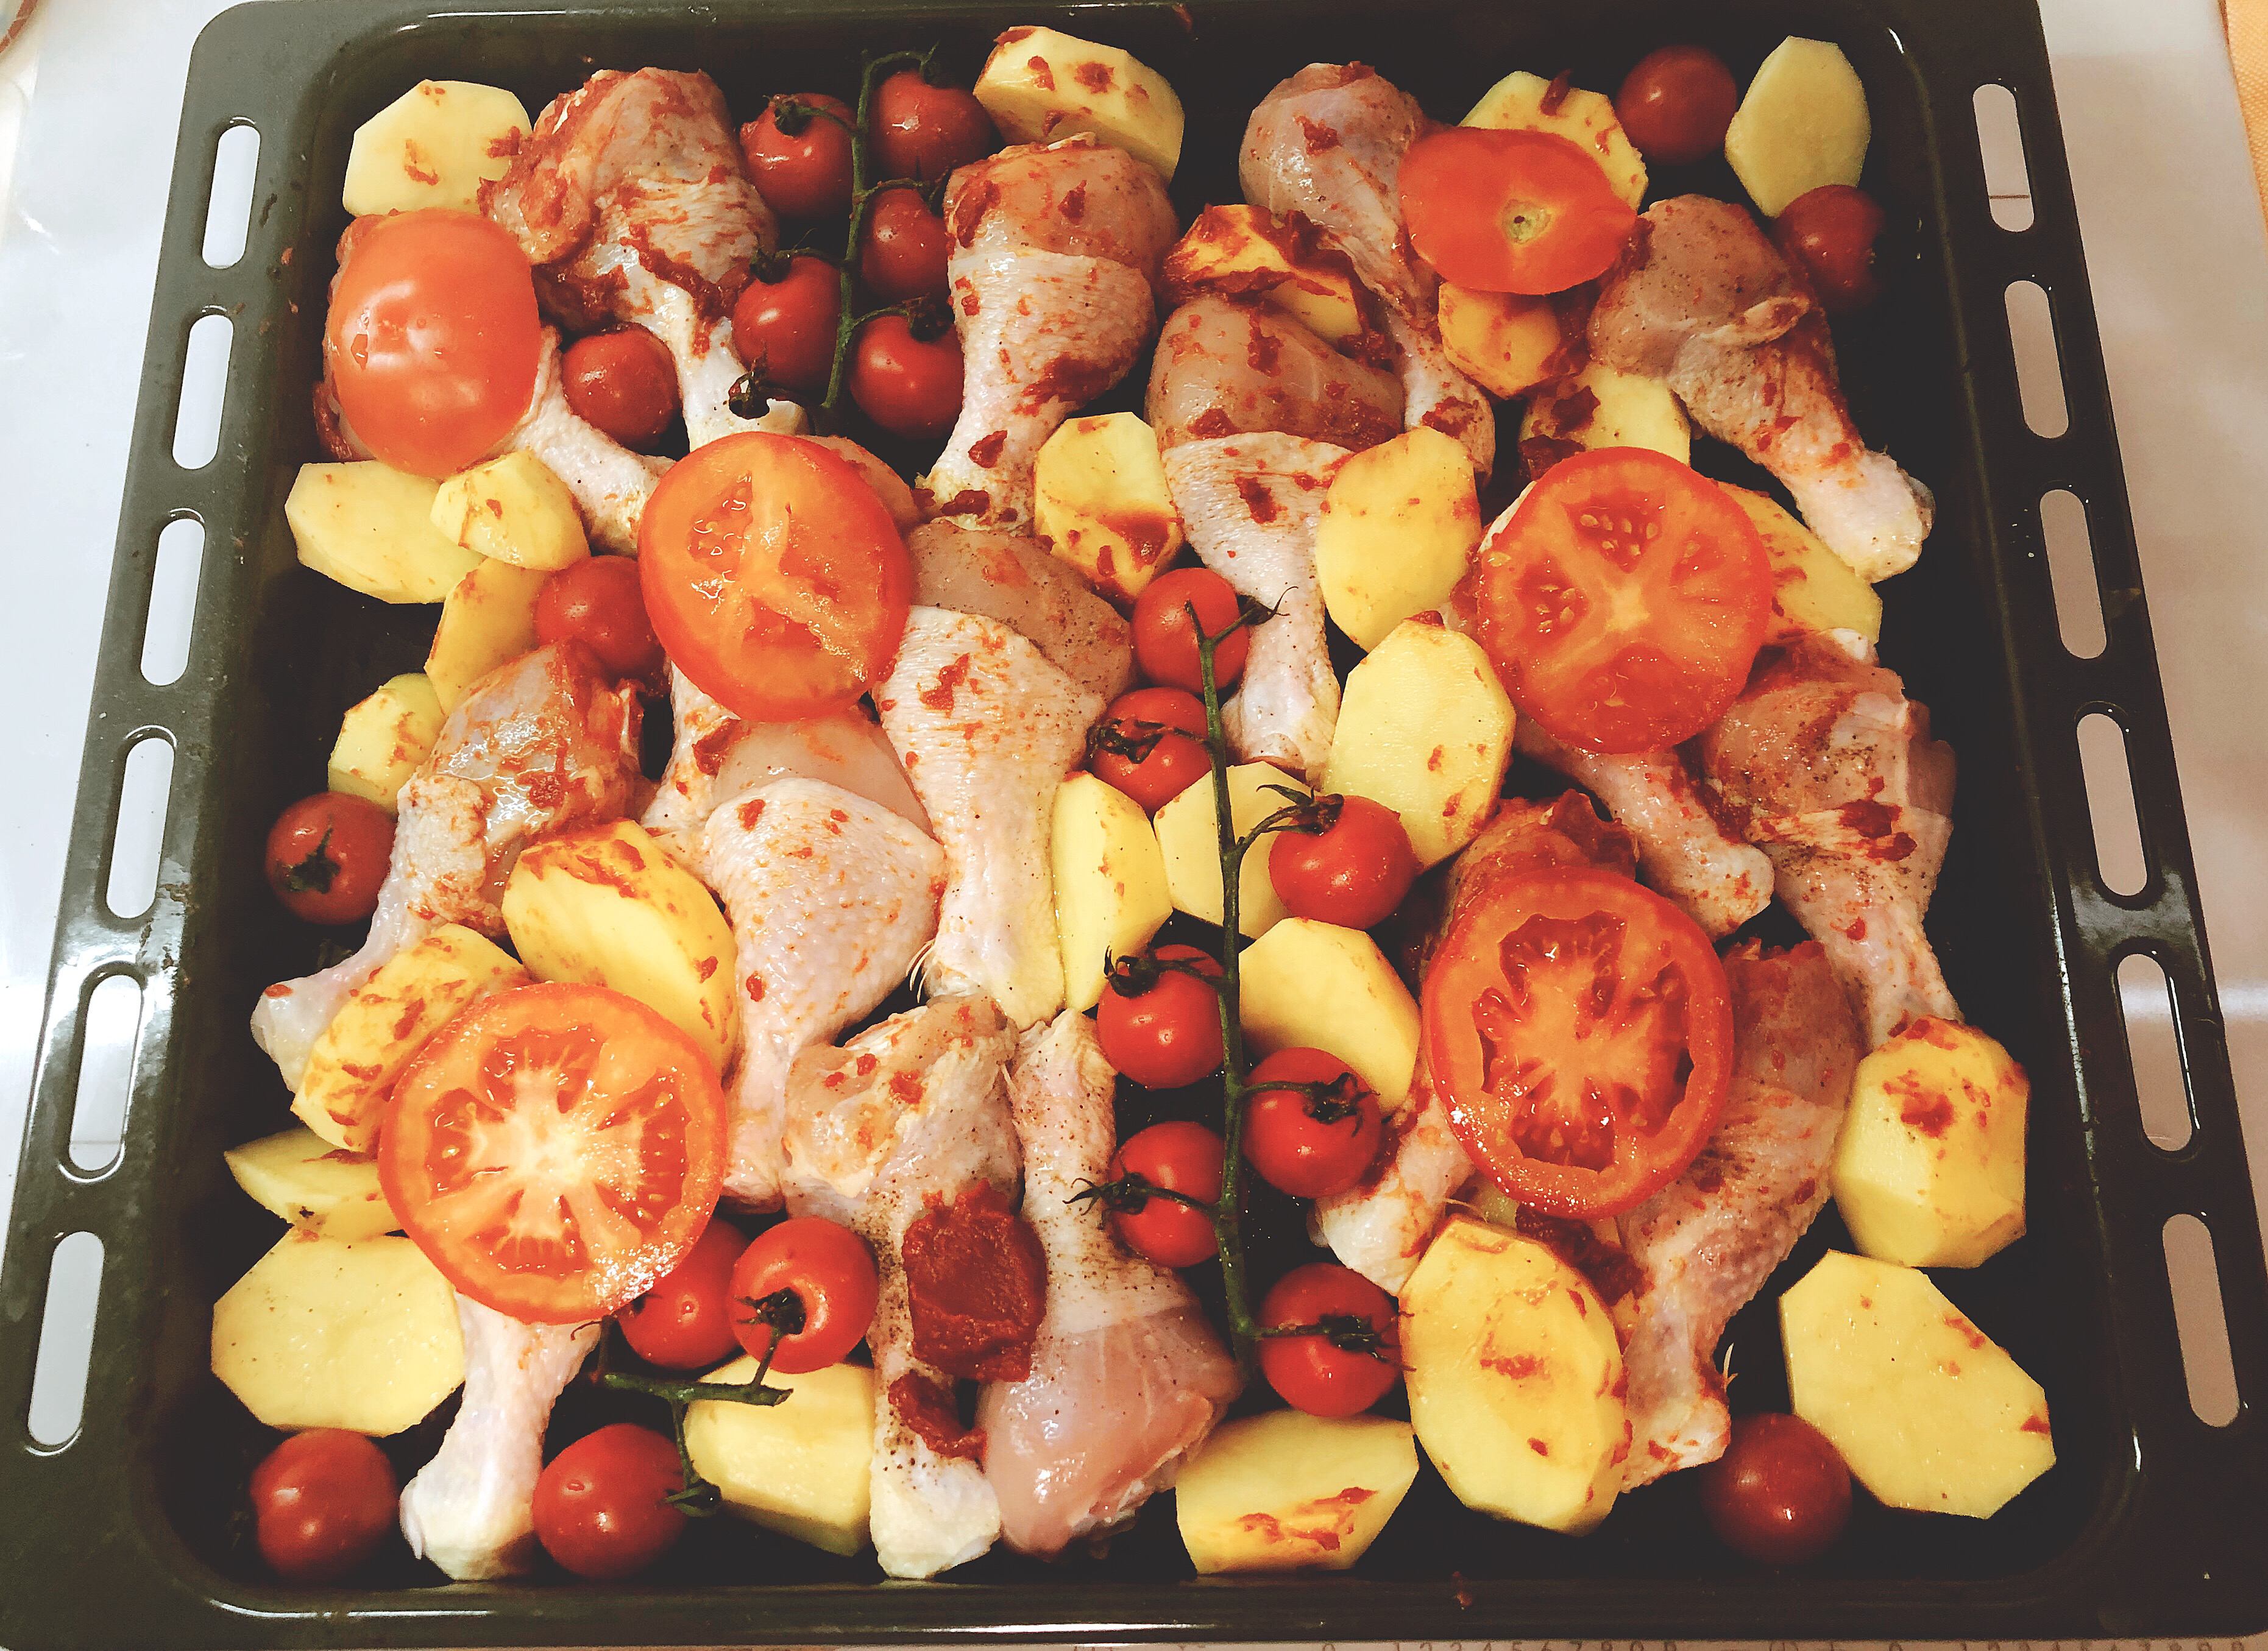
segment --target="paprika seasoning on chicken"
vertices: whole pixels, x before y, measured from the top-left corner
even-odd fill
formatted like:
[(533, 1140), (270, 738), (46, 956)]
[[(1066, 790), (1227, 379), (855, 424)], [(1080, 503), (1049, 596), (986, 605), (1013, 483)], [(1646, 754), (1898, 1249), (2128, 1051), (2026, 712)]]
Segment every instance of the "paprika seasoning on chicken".
[(965, 1190), (950, 1204), (936, 1198), (909, 1229), (901, 1243), (901, 1257), (909, 1290), (915, 1357), (947, 1376), (979, 1381), (1020, 1381), (1027, 1378), (1045, 1302), (1045, 1258), (1035, 1234), (1012, 1210), (999, 1189), (985, 1182)]

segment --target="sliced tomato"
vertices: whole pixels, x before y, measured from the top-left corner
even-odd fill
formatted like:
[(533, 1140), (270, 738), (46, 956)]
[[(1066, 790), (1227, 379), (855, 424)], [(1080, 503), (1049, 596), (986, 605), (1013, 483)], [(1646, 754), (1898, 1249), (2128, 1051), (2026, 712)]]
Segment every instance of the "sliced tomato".
[(1719, 719), (1744, 687), (1770, 619), (1773, 588), (1767, 553), (1752, 522), (1717, 484), (1668, 456), (1638, 448), (1609, 448), (1574, 456), (1550, 468), (1484, 542), (1456, 595), (1516, 707), (1563, 743), (1595, 752), (1623, 753), (1666, 749), (1696, 735)]
[(1567, 138), (1538, 131), (1456, 127), (1419, 139), (1404, 154), (1399, 175), (1400, 204), (1411, 243), (1445, 281), (1478, 290), (1535, 295), (1562, 291), (1603, 275), (1633, 231), (1637, 213), (1616, 194), (1598, 161)]
[(880, 499), (850, 464), (815, 443), (760, 432), (728, 436), (697, 449), (666, 472), (645, 507), (640, 534), (641, 579), (648, 613), (669, 657), (697, 686), (744, 719), (773, 722), (806, 719), (843, 708), (888, 671), (902, 635), (912, 596), (912, 567), (903, 540)]
[(1423, 990), (1424, 1047), (1430, 1074), (1447, 1098), (1452, 1128), (1490, 1178), (1513, 1199), (1553, 1214), (1586, 1219), (1624, 1212), (1677, 1178), (1707, 1142), (1727, 1097), (1734, 1028), (1726, 973), (1705, 933), (1676, 906), (1615, 872), (1576, 867), (1506, 877), (1451, 927), (1429, 967)]
[(381, 1187), (402, 1228), (462, 1295), (527, 1323), (578, 1323), (603, 1317), (644, 1294), (693, 1250), (719, 1197), (726, 1140), (726, 1104), (714, 1066), (681, 1031), (637, 1001), (600, 987), (561, 983), (526, 987), (481, 1001), (438, 1033), (398, 1083), (380, 1137)]

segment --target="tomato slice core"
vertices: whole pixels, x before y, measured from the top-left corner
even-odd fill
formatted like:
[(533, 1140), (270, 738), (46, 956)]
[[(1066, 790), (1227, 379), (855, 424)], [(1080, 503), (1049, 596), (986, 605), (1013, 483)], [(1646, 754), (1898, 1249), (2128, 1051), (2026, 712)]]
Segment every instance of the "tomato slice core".
[(405, 1230), (461, 1294), (521, 1321), (576, 1323), (605, 1316), (644, 1293), (690, 1251), (708, 1222), (722, 1187), (727, 1106), (713, 1067), (685, 1034), (642, 1003), (599, 987), (550, 983), (499, 994), (472, 1007), (437, 1035), (399, 1082), (382, 1134), (379, 1170), (385, 1194)]
[(1631, 234), (1638, 216), (1616, 193), (1598, 161), (1565, 136), (1535, 131), (1458, 127), (1421, 138), (1405, 152), (1399, 175), (1399, 201), (1411, 242), (1444, 280), (1468, 289), (1527, 295), (1553, 294), (1599, 277), (1613, 264)]
[(1587, 1219), (1625, 1211), (1675, 1179), (1704, 1147), (1723, 1106), (1734, 1041), (1729, 990), (1722, 965), (1703, 931), (1673, 905), (1616, 873), (1580, 867), (1506, 877), (1453, 925), (1431, 965), (1424, 987), (1423, 1019), (1427, 1067), (1447, 1103), (1452, 1127), (1484, 1171), (1512, 1198), (1554, 1214)]

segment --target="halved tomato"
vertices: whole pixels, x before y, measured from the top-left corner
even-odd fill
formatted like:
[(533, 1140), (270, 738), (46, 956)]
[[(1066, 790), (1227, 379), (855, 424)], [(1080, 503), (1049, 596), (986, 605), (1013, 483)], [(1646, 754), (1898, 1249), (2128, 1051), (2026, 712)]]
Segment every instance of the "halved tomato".
[(381, 1188), (404, 1229), (463, 1295), (527, 1323), (578, 1323), (600, 1318), (643, 1294), (692, 1251), (719, 1199), (726, 1141), (726, 1104), (715, 1068), (684, 1033), (644, 1004), (600, 987), (560, 983), (520, 987), (479, 1002), (436, 1035), (398, 1083), (380, 1137)]
[(1562, 291), (1602, 275), (1613, 263), (1631, 233), (1638, 215), (1616, 193), (1597, 160), (1567, 138), (1538, 131), (1456, 127), (1419, 139), (1404, 154), (1399, 175), (1399, 201), (1410, 242), (1446, 282), (1484, 291), (1540, 295)]
[(1483, 543), (1455, 597), (1517, 708), (1562, 743), (1595, 752), (1623, 753), (1667, 749), (1702, 731), (1726, 712), (1746, 683), (1770, 619), (1773, 586), (1766, 551), (1752, 522), (1717, 484), (1664, 454), (1631, 447), (1580, 453), (1548, 469)]
[(1424, 1047), (1430, 1074), (1447, 1103), (1452, 1127), (1478, 1164), (1513, 1199), (1555, 1215), (1587, 1219), (1624, 1212), (1677, 1178), (1707, 1142), (1725, 1101), (1734, 1047), (1727, 977), (1705, 933), (1676, 906), (1616, 872), (1580, 867), (1525, 873), (1504, 878), (1452, 926), (1432, 961), (1423, 986)]
[(759, 431), (721, 437), (697, 449), (666, 472), (644, 508), (640, 535), (641, 580), (649, 616), (670, 658), (700, 689), (743, 718), (793, 722), (843, 708), (887, 671), (902, 638), (912, 597), (912, 567), (903, 540), (878, 495), (847, 462), (814, 443)]

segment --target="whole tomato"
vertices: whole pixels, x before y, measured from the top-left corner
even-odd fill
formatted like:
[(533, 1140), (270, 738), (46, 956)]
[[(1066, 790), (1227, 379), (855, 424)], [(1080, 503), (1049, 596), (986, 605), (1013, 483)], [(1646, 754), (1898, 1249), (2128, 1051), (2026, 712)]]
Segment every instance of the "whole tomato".
[(1226, 1154), (1220, 1137), (1203, 1125), (1184, 1120), (1155, 1124), (1129, 1138), (1113, 1158), (1107, 1173), (1113, 1186), (1130, 1181), (1180, 1197), (1163, 1197), (1137, 1190), (1117, 1193), (1108, 1202), (1114, 1229), (1129, 1248), (1160, 1266), (1179, 1268), (1199, 1265), (1217, 1253), (1211, 1206), (1220, 1197)]
[(257, 1545), (267, 1564), (281, 1576), (298, 1581), (332, 1581), (356, 1570), (372, 1556), (396, 1524), (399, 1488), (391, 1464), (375, 1444), (363, 1435), (325, 1427), (300, 1433), (285, 1439), (257, 1465), (250, 1480)]
[(1656, 49), (1639, 60), (1625, 78), (1613, 99), (1616, 116), (1631, 143), (1653, 164), (1683, 165), (1700, 160), (1720, 147), (1739, 103), (1738, 89), (1727, 67), (1714, 53), (1698, 46), (1675, 45)]
[(1250, 628), (1241, 622), (1242, 602), (1226, 578), (1206, 568), (1186, 568), (1170, 570), (1157, 577), (1137, 599), (1132, 618), (1133, 643), (1138, 668), (1153, 684), (1202, 693), (1202, 663), (1190, 610), (1206, 635), (1215, 637), (1213, 664), (1218, 692), (1225, 696), (1241, 678), (1248, 655)]
[(1395, 1300), (1375, 1284), (1338, 1264), (1317, 1262), (1303, 1266), (1285, 1275), (1263, 1299), (1258, 1317), (1263, 1332), (1258, 1354), (1263, 1375), (1285, 1402), (1308, 1413), (1326, 1417), (1344, 1417), (1369, 1409), (1401, 1378)]
[(772, 99), (762, 115), (741, 128), (740, 139), (748, 170), (765, 202), (780, 216), (791, 218), (817, 218), (840, 215), (850, 206), (852, 177), (851, 109), (842, 100), (824, 93), (803, 92)]
[(817, 1216), (791, 1218), (766, 1230), (749, 1244), (732, 1274), (733, 1327), (743, 1349), (786, 1375), (822, 1369), (841, 1361), (865, 1337), (876, 1307), (880, 1285), (876, 1262), (865, 1240), (846, 1227)]
[(1703, 1508), (1717, 1537), (1737, 1553), (1764, 1564), (1789, 1567), (1808, 1562), (1830, 1548), (1848, 1523), (1852, 1502), (1852, 1476), (1836, 1448), (1815, 1427), (1798, 1417), (1778, 1413), (1736, 1417), (1724, 1456), (1697, 1471)]
[(1822, 304), (1830, 314), (1844, 314), (1865, 308), (1880, 297), (1881, 285), (1876, 265), (1876, 246), (1886, 220), (1882, 208), (1863, 190), (1848, 185), (1827, 185), (1810, 190), (1790, 203), (1773, 225), (1773, 238), (1785, 256), (1802, 267)]
[(618, 679), (635, 680), (659, 689), (666, 659), (645, 609), (637, 561), (629, 556), (597, 555), (552, 574), (539, 590), (534, 614), (537, 640), (544, 645), (574, 639), (588, 648), (604, 670)]
[(1382, 1134), (1382, 1116), (1376, 1094), (1342, 1060), (1320, 1049), (1294, 1046), (1268, 1056), (1252, 1072), (1247, 1087), (1250, 1097), (1242, 1141), (1245, 1156), (1270, 1185), (1294, 1197), (1319, 1199), (1344, 1192), (1358, 1183), (1376, 1158)]
[(878, 85), (870, 106), (870, 134), (880, 175), (932, 181), (993, 151), (1000, 139), (990, 118), (971, 92), (961, 88), (932, 84), (919, 69), (904, 69), (887, 77)]
[(841, 282), (836, 267), (816, 256), (797, 253), (776, 280), (759, 275), (741, 291), (733, 312), (733, 345), (744, 363), (762, 381), (808, 395), (825, 391), (832, 369), (841, 311)]
[(682, 1533), (687, 1515), (667, 1499), (682, 1489), (682, 1471), (675, 1444), (659, 1434), (633, 1424), (619, 1423), (600, 1428), (568, 1446), (542, 1470), (535, 1487), (532, 1511), (536, 1537), (555, 1561), (578, 1576), (597, 1580), (622, 1579), (644, 1569), (669, 1550)]
[(859, 270), (867, 287), (883, 302), (893, 303), (945, 291), (951, 242), (943, 218), (912, 188), (890, 188), (876, 197), (869, 207), (864, 229)]
[(1204, 704), (1193, 694), (1179, 688), (1152, 687), (1130, 691), (1112, 702), (1089, 737), (1089, 767), (1097, 776), (1152, 813), (1211, 772), (1205, 744), (1207, 727)]
[(372, 914), (389, 863), (396, 826), (392, 814), (364, 797), (323, 791), (286, 807), (272, 826), (264, 848), (267, 877), (277, 898), (295, 916), (317, 924), (339, 925), (360, 921)]
[(1168, 943), (1144, 956), (1116, 958), (1107, 978), (1096, 1012), (1096, 1035), (1104, 1055), (1118, 1072), (1148, 1089), (1178, 1088), (1197, 1082), (1219, 1068), (1224, 1057), (1219, 998), (1211, 981), (1221, 974), (1219, 962), (1196, 947)]
[(634, 327), (579, 339), (565, 352), (562, 372), (563, 390), (571, 411), (623, 446), (644, 451), (659, 441), (678, 413), (681, 399), (674, 364), (667, 350), (652, 334)]
[(737, 1310), (730, 1287), (735, 1265), (748, 1244), (744, 1234), (726, 1222), (713, 1218), (691, 1251), (645, 1294), (620, 1310), (616, 1318), (631, 1349), (649, 1363), (674, 1370), (707, 1369), (723, 1361), (739, 1346), (734, 1321)]
[(933, 439), (952, 430), (962, 401), (963, 363), (959, 341), (949, 327), (928, 338), (918, 335), (905, 316), (891, 312), (877, 317), (862, 326), (854, 342), (849, 377), (850, 394), (863, 412), (882, 429), (907, 439)]
[(1277, 834), (1268, 852), (1270, 880), (1292, 915), (1366, 930), (1386, 921), (1409, 893), (1421, 869), (1398, 812), (1367, 797), (1327, 795), (1305, 806), (1302, 816), (1316, 820), (1319, 830), (1286, 829)]

